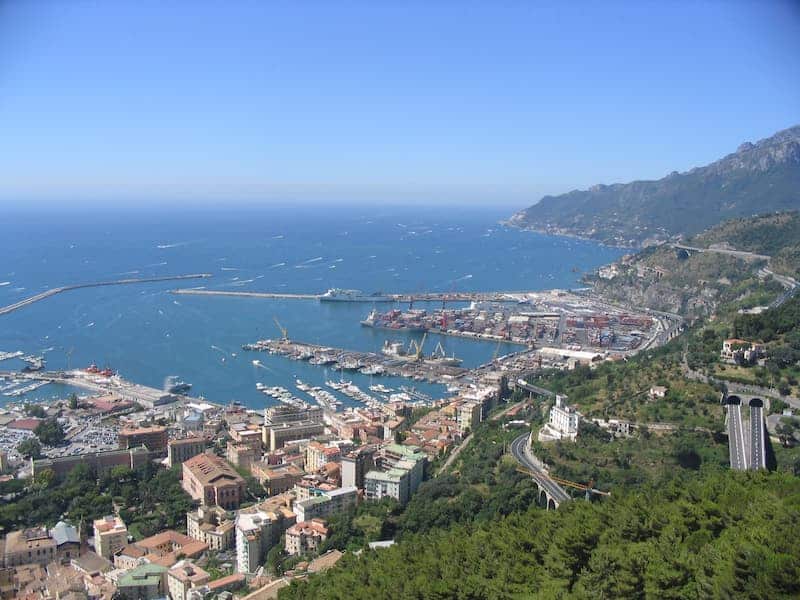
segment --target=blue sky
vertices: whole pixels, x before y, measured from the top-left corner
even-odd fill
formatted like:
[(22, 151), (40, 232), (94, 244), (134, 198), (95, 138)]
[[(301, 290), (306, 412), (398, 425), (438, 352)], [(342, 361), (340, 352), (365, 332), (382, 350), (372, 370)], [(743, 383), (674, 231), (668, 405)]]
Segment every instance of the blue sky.
[(715, 160), (748, 139), (753, 141), (800, 122), (800, 4), (775, 2), (560, 2), (244, 2), (54, 1), (0, 3), (0, 202), (296, 202), (469, 202), (526, 206), (546, 194), (617, 181), (657, 177)]

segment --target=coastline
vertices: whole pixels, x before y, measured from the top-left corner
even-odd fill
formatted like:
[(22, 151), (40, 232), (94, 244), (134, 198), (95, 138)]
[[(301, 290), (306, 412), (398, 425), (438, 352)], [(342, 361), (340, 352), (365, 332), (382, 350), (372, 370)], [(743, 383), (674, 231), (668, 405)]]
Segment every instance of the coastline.
[(548, 230), (526, 225), (521, 227), (510, 219), (497, 222), (501, 225), (518, 230), (536, 233), (553, 237), (560, 237), (574, 239), (593, 243), (603, 247), (623, 250), (641, 251), (642, 245), (631, 245), (613, 244), (587, 236), (560, 230), (556, 231)]

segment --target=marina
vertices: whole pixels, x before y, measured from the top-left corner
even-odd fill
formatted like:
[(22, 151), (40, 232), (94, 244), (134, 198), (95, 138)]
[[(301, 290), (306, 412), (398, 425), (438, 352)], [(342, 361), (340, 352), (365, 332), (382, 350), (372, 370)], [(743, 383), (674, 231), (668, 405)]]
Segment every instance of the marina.
[(246, 351), (266, 352), (283, 356), (297, 361), (308, 361), (312, 364), (328, 364), (334, 370), (342, 372), (348, 371), (371, 375), (387, 375), (434, 383), (446, 383), (465, 375), (468, 370), (452, 364), (447, 360), (442, 361), (434, 357), (425, 357), (421, 351), (422, 344), (415, 345), (418, 350), (415, 354), (394, 354), (355, 351), (295, 341), (284, 338), (277, 340), (266, 339), (241, 346)]

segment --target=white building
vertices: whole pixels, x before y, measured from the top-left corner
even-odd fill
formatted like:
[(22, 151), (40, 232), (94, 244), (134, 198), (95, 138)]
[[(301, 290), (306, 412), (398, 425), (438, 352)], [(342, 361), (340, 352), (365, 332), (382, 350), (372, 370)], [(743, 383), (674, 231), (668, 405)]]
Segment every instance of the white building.
[(548, 423), (539, 431), (539, 441), (548, 441), (566, 439), (573, 440), (577, 437), (580, 419), (580, 414), (572, 407), (568, 406), (565, 402), (567, 396), (557, 395), (555, 404), (550, 410)]
[(243, 573), (254, 573), (262, 563), (265, 556), (272, 544), (274, 522), (270, 515), (262, 510), (252, 513), (241, 513), (237, 516), (235, 528), (236, 532), (236, 543), (237, 571)]

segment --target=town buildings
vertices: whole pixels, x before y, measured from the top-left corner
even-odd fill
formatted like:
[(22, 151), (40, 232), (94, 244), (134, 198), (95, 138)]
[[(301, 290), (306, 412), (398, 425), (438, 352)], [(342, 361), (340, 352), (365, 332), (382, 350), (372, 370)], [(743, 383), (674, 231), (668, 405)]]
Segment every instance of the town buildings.
[(307, 439), (324, 433), (324, 425), (322, 421), (323, 416), (322, 409), (318, 407), (310, 408), (299, 408), (286, 405), (280, 405), (266, 409), (262, 433), (262, 444), (271, 451), (283, 447), (288, 441)]
[(86, 465), (96, 476), (100, 477), (115, 467), (122, 466), (133, 470), (144, 466), (150, 459), (150, 452), (144, 446), (125, 450), (116, 450), (101, 452), (93, 452), (71, 456), (39, 459), (32, 461), (33, 476), (44, 470), (52, 471), (55, 481), (62, 481), (77, 465)]
[(182, 486), (186, 492), (196, 500), (205, 504), (214, 504), (227, 509), (234, 509), (238, 507), (245, 490), (245, 481), (225, 460), (211, 453), (204, 453), (191, 458), (184, 462), (182, 466), (183, 472)]
[(211, 579), (209, 573), (191, 562), (186, 560), (181, 560), (172, 567), (167, 573), (167, 586), (171, 600), (187, 600), (189, 590), (206, 585)]
[(349, 452), (341, 457), (341, 487), (355, 487), (360, 489), (364, 489), (364, 477), (366, 473), (374, 467), (374, 456), (377, 448), (373, 447), (365, 447)]
[(358, 498), (358, 490), (354, 487), (348, 487), (346, 488), (338, 488), (327, 491), (322, 491), (318, 494), (307, 499), (295, 502), (293, 509), (297, 517), (297, 523), (316, 518), (322, 518), (335, 512), (342, 512), (357, 504)]
[(736, 364), (753, 365), (764, 356), (764, 349), (763, 345), (736, 338), (731, 338), (723, 341), (722, 347), (720, 353), (720, 357), (723, 361)]
[(204, 453), (208, 444), (208, 438), (201, 436), (190, 436), (188, 437), (169, 441), (168, 446), (168, 462), (169, 468), (181, 463), (199, 454)]
[(154, 426), (153, 427), (125, 428), (120, 430), (118, 439), (120, 449), (129, 449), (144, 446), (152, 453), (157, 454), (162, 454), (167, 451), (168, 437), (167, 427)]
[(190, 537), (206, 544), (212, 550), (221, 551), (233, 548), (235, 541), (235, 525), (232, 513), (218, 506), (201, 505), (198, 509), (187, 513), (187, 532)]
[(384, 497), (390, 497), (395, 499), (401, 504), (405, 504), (416, 491), (423, 479), (426, 460), (426, 456), (418, 447), (390, 444), (379, 451), (377, 462), (378, 468), (365, 473), (364, 480), (365, 498), (369, 500), (378, 500)]
[(254, 573), (263, 562), (267, 552), (275, 545), (285, 530), (295, 522), (295, 517), (290, 511), (279, 508), (273, 512), (257, 508), (253, 511), (240, 512), (236, 519), (236, 551), (237, 571), (241, 573)]
[(56, 559), (57, 544), (48, 531), (42, 527), (37, 527), (11, 532), (6, 536), (3, 554), (4, 566), (11, 567), (26, 564), (33, 564), (46, 565)]
[(304, 554), (317, 551), (322, 543), (326, 540), (329, 532), (324, 520), (318, 519), (313, 519), (290, 526), (286, 531), (285, 536), (285, 550), (289, 555)]
[(305, 473), (302, 469), (291, 463), (273, 466), (262, 462), (251, 465), (251, 473), (263, 486), (268, 496), (273, 496), (290, 490), (303, 477)]
[(117, 589), (120, 597), (126, 600), (149, 600), (163, 597), (167, 589), (167, 582), (166, 577), (167, 567), (152, 563), (145, 563), (129, 571), (121, 576), (117, 583)]

